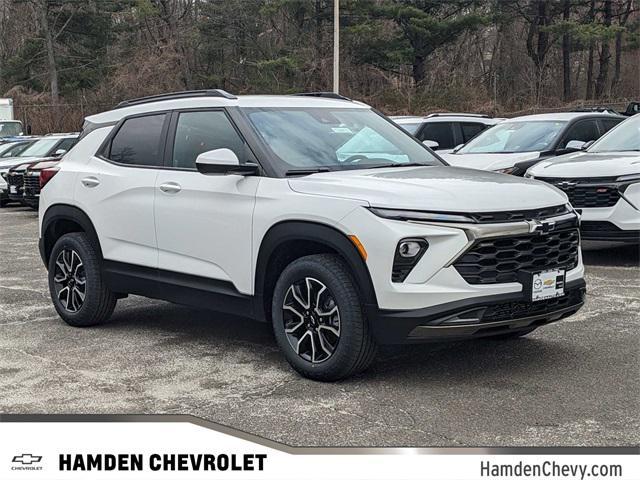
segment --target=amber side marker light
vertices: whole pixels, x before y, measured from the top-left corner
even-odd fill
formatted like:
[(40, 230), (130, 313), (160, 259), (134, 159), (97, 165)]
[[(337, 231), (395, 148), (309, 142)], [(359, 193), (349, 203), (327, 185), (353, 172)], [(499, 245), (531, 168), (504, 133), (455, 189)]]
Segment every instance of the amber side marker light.
[(356, 235), (349, 235), (348, 237), (352, 242), (355, 246), (363, 259), (363, 260), (367, 261), (367, 253), (365, 248)]

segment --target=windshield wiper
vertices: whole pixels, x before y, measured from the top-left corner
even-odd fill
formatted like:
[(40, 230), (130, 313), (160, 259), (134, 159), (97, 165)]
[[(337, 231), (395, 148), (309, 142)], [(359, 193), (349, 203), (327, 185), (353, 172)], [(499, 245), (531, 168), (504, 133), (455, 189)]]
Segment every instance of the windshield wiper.
[(403, 163), (381, 164), (369, 166), (366, 166), (366, 165), (361, 168), (366, 169), (372, 168), (370, 169), (379, 168), (392, 168), (405, 167), (428, 166), (433, 166), (433, 165), (415, 162), (410, 162), (412, 163)]
[(285, 176), (310, 175), (316, 173), (321, 173), (330, 172), (330, 169), (327, 167), (309, 167), (311, 168), (306, 168), (290, 169), (285, 172)]

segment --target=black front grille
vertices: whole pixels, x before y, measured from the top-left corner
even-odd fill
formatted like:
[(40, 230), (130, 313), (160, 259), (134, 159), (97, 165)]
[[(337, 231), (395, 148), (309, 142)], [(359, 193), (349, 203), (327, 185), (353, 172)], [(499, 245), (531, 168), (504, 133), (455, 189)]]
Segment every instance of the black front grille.
[(37, 175), (24, 175), (24, 194), (27, 196), (33, 196), (38, 195), (40, 191), (39, 176)]
[(578, 262), (579, 242), (579, 232), (577, 228), (573, 228), (551, 232), (547, 234), (530, 234), (518, 236), (477, 240), (471, 248), (454, 263), (454, 267), (469, 284), (490, 284), (514, 282), (518, 281), (518, 272), (523, 271), (539, 272), (549, 269), (561, 269), (570, 270), (576, 267)]
[(472, 217), (477, 223), (492, 223), (511, 222), (536, 219), (541, 220), (564, 214), (570, 212), (567, 206), (563, 204), (563, 205), (548, 207), (540, 209), (535, 209), (515, 211), (472, 213), (464, 214)]
[(584, 289), (574, 289), (563, 296), (551, 299), (543, 300), (537, 302), (517, 301), (499, 304), (488, 307), (482, 316), (482, 322), (492, 322), (508, 320), (512, 320), (551, 313), (570, 307), (580, 305), (584, 300)]
[(13, 173), (9, 173), (6, 178), (8, 185), (12, 185), (15, 186), (22, 188), (23, 184), (23, 175), (21, 174)]
[(613, 184), (615, 177), (597, 177), (595, 178), (571, 178), (567, 179), (555, 178), (540, 178), (540, 179), (552, 184), (563, 191), (568, 195), (571, 204), (576, 208), (587, 208), (610, 207), (615, 205), (620, 198), (620, 194), (617, 185)]

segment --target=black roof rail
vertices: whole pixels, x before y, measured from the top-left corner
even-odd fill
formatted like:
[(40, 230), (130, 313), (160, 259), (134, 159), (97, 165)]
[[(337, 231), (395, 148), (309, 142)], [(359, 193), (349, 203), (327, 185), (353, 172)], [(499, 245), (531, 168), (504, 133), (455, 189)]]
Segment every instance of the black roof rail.
[(352, 101), (352, 99), (336, 93), (334, 92), (306, 92), (302, 93), (291, 94), (294, 96), (306, 96), (315, 97), (328, 98), (348, 101)]
[(426, 116), (427, 118), (429, 117), (450, 116), (455, 116), (453, 117), (460, 116), (474, 117), (481, 118), (489, 118), (491, 117), (487, 114), (467, 113), (456, 113), (450, 112), (452, 113), (444, 112), (441, 112), (437, 113), (433, 113)]
[(154, 95), (127, 100), (118, 103), (115, 108), (119, 108), (165, 100), (181, 99), (186, 98), (209, 97), (217, 97), (229, 99), (237, 99), (237, 97), (221, 89), (205, 89), (201, 90), (191, 90)]

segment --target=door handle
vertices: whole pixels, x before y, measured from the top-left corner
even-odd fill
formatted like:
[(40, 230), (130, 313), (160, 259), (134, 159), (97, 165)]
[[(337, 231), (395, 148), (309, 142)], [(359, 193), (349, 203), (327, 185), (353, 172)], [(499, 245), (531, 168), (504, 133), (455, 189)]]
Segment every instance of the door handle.
[(170, 182), (162, 184), (161, 184), (159, 188), (165, 193), (171, 194), (175, 194), (181, 191), (181, 186), (178, 184), (174, 182)]
[(83, 178), (81, 181), (84, 186), (88, 188), (92, 188), (98, 186), (101, 182), (95, 177), (90, 176), (90, 177)]

